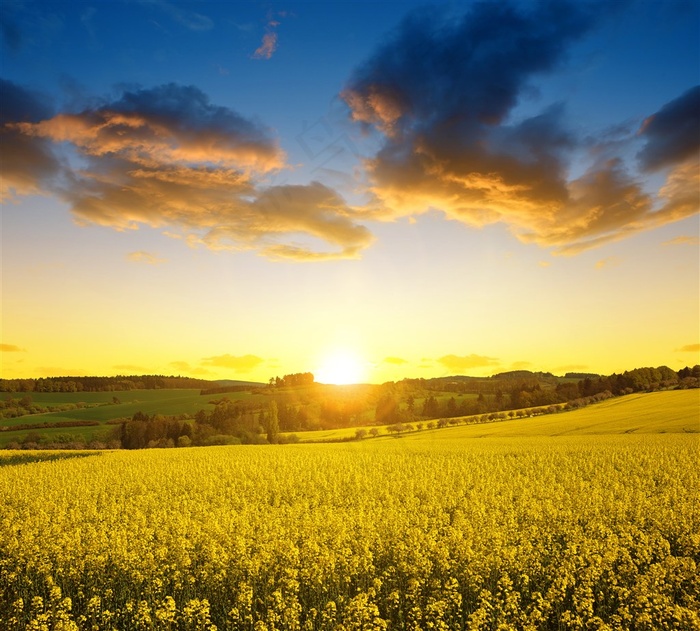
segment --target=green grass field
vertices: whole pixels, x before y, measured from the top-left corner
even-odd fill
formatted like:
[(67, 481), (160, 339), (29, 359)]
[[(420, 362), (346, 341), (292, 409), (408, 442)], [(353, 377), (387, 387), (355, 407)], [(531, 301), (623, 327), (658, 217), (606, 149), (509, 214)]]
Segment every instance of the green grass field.
[[(34, 403), (44, 406), (84, 403), (98, 406), (66, 411), (27, 415), (15, 418), (0, 420), (0, 448), (14, 441), (21, 441), (28, 432), (27, 430), (14, 431), (2, 428), (28, 424), (34, 424), (81, 421), (98, 421), (102, 426), (51, 428), (33, 430), (51, 439), (59, 435), (72, 435), (81, 437), (84, 441), (97, 440), (105, 440), (114, 429), (106, 423), (112, 419), (130, 418), (138, 411), (151, 415), (160, 413), (165, 415), (194, 414), (201, 409), (212, 409), (210, 401), (223, 395), (201, 395), (198, 389), (169, 389), (167, 390), (139, 390), (107, 392), (55, 393), (28, 393)], [(232, 399), (251, 397), (248, 392), (225, 394)], [(16, 399), (21, 398), (25, 393), (5, 393), (5, 400), (10, 396)], [(121, 403), (116, 404), (112, 402), (115, 396)]]

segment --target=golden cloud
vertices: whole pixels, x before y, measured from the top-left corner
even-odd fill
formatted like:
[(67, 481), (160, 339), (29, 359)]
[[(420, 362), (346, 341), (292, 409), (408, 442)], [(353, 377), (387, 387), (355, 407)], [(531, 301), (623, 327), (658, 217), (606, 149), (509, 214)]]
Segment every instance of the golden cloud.
[(204, 365), (231, 369), (238, 373), (246, 373), (251, 371), (264, 362), (262, 358), (251, 354), (240, 356), (235, 356), (228, 354), (205, 358), (202, 362)]
[(0, 344), (0, 352), (27, 352), (26, 349), (20, 347), (12, 344), (7, 344), (4, 343)]
[[(335, 191), (321, 184), (262, 186), (261, 181), (284, 166), (284, 154), (265, 129), (225, 107), (214, 106), (199, 89), (171, 84), (147, 90), (126, 91), (117, 101), (77, 113), (63, 113), (40, 120), (9, 120), (0, 130), (12, 158), (6, 186), (18, 194), (43, 190), (69, 203), (78, 225), (96, 224), (119, 230), (136, 229), (143, 224), (183, 238), (192, 246), (202, 245), (215, 250), (255, 250), (269, 258), (303, 261), (354, 258), (373, 241), (370, 232), (356, 221), (358, 214)], [(70, 143), (85, 163), (79, 172), (53, 160), (47, 149), (53, 143)], [(11, 83), (7, 92), (17, 93), (18, 113), (28, 97)], [(145, 253), (133, 255), (130, 260), (157, 263)]]
[(201, 367), (195, 367), (191, 366), (188, 362), (184, 361), (174, 361), (169, 363), (169, 365), (176, 370), (183, 373), (187, 373), (197, 375), (208, 375), (212, 374), (211, 371)]
[(136, 374), (140, 373), (141, 374), (145, 374), (151, 372), (151, 370), (142, 366), (130, 364), (120, 364), (118, 365), (113, 365), (112, 368), (116, 370), (125, 371)]
[(457, 356), (453, 354), (448, 354), (436, 360), (451, 371), (459, 372), (470, 369), (499, 365), (499, 360), (495, 358), (473, 354), (465, 356)]
[(382, 359), (383, 363), (391, 364), (396, 365), (401, 365), (409, 363), (407, 362), (409, 361), (399, 357), (389, 356)]
[(700, 344), (689, 344), (677, 349), (677, 351), (684, 352), (691, 352), (695, 353), (700, 352)]
[(700, 245), (700, 237), (684, 235), (682, 235), (669, 240), (662, 243), (663, 246), (672, 245), (670, 246), (679, 245)]
[(158, 265), (167, 262), (167, 259), (160, 258), (150, 253), (143, 251), (137, 251), (126, 254), (127, 261), (138, 263), (143, 263), (151, 265)]
[(595, 268), (599, 270), (606, 268), (619, 266), (621, 263), (621, 259), (616, 256), (610, 256), (600, 260), (595, 263)]

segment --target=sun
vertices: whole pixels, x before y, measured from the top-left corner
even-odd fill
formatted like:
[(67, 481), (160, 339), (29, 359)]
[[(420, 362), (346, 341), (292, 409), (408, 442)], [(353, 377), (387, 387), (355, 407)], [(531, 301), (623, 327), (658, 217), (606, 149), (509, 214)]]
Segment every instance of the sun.
[(365, 368), (366, 362), (364, 362), (355, 354), (349, 351), (341, 350), (333, 352), (325, 357), (315, 373), (315, 381), (326, 384), (345, 385), (361, 383), (366, 379), (366, 372)]

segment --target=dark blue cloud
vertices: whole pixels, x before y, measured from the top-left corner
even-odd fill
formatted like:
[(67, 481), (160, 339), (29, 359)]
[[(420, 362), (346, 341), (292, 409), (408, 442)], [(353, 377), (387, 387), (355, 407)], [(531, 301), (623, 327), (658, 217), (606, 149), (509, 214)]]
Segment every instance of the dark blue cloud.
[[(572, 2), (541, 2), (529, 13), (509, 2), (478, 2), (462, 18), (448, 20), (431, 9), (411, 14), (399, 27), (392, 39), (355, 72), (349, 83), (347, 93), (365, 97), (366, 122), (373, 123), (382, 121), (382, 98), (392, 103), (399, 114), (396, 124), (399, 130), (430, 129), (447, 124), (462, 138), (468, 139), (479, 132), (477, 127), (499, 125), (516, 104), (523, 89), (534, 74), (550, 71), (561, 63), (570, 43), (586, 33), (596, 21), (598, 3)], [(372, 110), (371, 95), (376, 95), (377, 109)]]
[(658, 112), (646, 119), (640, 133), (647, 141), (645, 146), (639, 154), (642, 167), (646, 170), (651, 171), (670, 166), (683, 162), (691, 157), (700, 155), (700, 85), (690, 89), (680, 96), (663, 106)]
[(0, 101), (0, 125), (10, 122), (37, 122), (52, 115), (52, 110), (47, 104), (48, 99), (39, 93), (7, 80), (0, 78), (0, 93), (2, 97)]
[(25, 135), (12, 124), (17, 123), (34, 123), (51, 116), (52, 112), (44, 97), (38, 93), (27, 89), (10, 81), (0, 78), (0, 147), (2, 154), (2, 182), (0, 186), (0, 199), (16, 194), (40, 193), (64, 171), (63, 166), (52, 151), (51, 144), (43, 139)]

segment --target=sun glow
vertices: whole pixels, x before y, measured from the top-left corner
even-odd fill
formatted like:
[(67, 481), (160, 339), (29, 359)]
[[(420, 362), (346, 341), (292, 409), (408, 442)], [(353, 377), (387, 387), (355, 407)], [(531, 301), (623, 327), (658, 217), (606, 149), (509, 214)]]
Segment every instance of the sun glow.
[(319, 367), (315, 372), (315, 380), (320, 383), (342, 385), (361, 383), (366, 380), (366, 374), (365, 363), (355, 354), (351, 352), (343, 350), (339, 350), (327, 355), (322, 361)]

